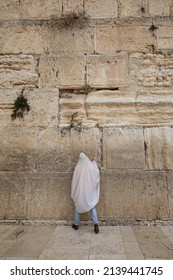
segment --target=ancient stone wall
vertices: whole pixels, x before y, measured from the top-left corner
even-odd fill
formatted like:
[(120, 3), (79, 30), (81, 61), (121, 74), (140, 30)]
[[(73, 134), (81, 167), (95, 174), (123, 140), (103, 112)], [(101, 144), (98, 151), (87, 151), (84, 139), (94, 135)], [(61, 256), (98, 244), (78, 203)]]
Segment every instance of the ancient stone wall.
[[(98, 212), (100, 220), (173, 220), (173, 0), (167, 0), (58, 0), (1, 0), (0, 5), (0, 219), (72, 220), (74, 207), (70, 197), (70, 185), (72, 173), (78, 158), (79, 150), (83, 149), (91, 158), (96, 152), (101, 172), (101, 194)], [(22, 93), (27, 99), (31, 109), (23, 118), (11, 119), (15, 99)], [(88, 219), (87, 215), (82, 218)]]

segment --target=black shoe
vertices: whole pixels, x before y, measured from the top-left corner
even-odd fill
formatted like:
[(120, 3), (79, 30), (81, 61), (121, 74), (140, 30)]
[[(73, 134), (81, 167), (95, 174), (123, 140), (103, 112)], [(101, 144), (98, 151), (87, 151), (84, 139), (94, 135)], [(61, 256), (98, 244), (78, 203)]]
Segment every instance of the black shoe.
[(78, 225), (72, 224), (72, 228), (75, 230), (78, 230)]
[(94, 227), (94, 231), (97, 235), (99, 233), (99, 229), (98, 224), (95, 224)]

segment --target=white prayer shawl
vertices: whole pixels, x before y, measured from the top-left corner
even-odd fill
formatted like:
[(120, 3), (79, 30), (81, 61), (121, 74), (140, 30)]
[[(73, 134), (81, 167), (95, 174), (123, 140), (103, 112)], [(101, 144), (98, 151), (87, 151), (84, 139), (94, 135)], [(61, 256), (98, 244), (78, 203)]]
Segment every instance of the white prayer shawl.
[(81, 151), (79, 158), (79, 160), (75, 168), (72, 179), (71, 190), (71, 197), (75, 204), (76, 210), (79, 213), (84, 213), (89, 211), (94, 207), (95, 207), (99, 200), (100, 190), (100, 174), (99, 170), (95, 161), (90, 161), (90, 159), (82, 152)]

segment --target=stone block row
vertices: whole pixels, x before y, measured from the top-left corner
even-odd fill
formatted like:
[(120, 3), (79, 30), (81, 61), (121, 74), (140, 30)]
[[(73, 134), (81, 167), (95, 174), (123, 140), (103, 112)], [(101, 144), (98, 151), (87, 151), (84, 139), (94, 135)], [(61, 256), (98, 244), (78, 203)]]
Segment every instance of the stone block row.
[[(154, 171), (146, 172), (138, 170), (118, 171), (109, 170), (101, 174), (101, 192), (100, 201), (98, 205), (99, 220), (169, 220), (173, 219), (173, 193), (172, 189), (173, 175), (171, 172), (166, 173), (161, 171)], [(33, 174), (24, 172), (19, 174), (14, 172), (0, 172), (0, 194), (1, 198), (0, 211), (0, 219), (35, 219), (40, 220), (44, 219), (51, 220), (72, 220), (73, 210), (73, 204), (70, 195), (70, 189), (72, 174), (71, 172), (60, 173), (54, 172)]]
[(150, 30), (152, 23), (145, 19), (137, 20), (117, 21), (117, 23), (111, 22), (87, 22), (78, 26), (62, 28), (58, 23), (45, 22), (19, 21), (12, 22), (14, 21), (1, 22), (0, 27), (0, 54), (17, 54), (21, 53), (28, 54), (36, 54), (53, 53), (57, 54), (62, 53), (88, 53), (92, 54), (96, 53), (105, 54), (114, 54), (119, 51), (136, 52), (144, 52), (148, 53), (161, 50), (169, 50), (173, 48), (173, 24), (170, 18), (165, 19), (156, 19), (153, 24), (158, 28), (154, 31)]
[(101, 1), (93, 0), (60, 0), (58, 1), (54, 0), (48, 1), (50, 0), (21, 0), (23, 1), (15, 0), (9, 0), (5, 1), (1, 1), (0, 6), (1, 13), (0, 20), (13, 19), (47, 19), (53, 17), (61, 17), (69, 13), (84, 13), (86, 17), (95, 18), (114, 18), (139, 17), (168, 16), (172, 15), (173, 11), (173, 5), (171, 0), (160, 1), (150, 0), (146, 0), (142, 1), (138, 0), (106, 0), (108, 1), (100, 0)]
[(133, 127), (111, 127), (102, 129), (96, 128), (76, 128), (66, 129), (33, 127), (29, 128), (21, 127), (7, 127), (9, 128), (0, 127), (0, 132), (1, 142), (0, 147), (1, 151), (0, 160), (0, 171), (31, 172), (66, 172), (73, 169), (77, 161), (80, 149), (84, 151), (92, 158), (97, 154), (99, 166), (107, 170), (121, 169), (126, 170), (132, 169), (139, 170), (173, 170), (172, 155), (173, 157), (173, 146), (172, 141), (173, 131), (173, 127), (155, 127), (151, 128)]

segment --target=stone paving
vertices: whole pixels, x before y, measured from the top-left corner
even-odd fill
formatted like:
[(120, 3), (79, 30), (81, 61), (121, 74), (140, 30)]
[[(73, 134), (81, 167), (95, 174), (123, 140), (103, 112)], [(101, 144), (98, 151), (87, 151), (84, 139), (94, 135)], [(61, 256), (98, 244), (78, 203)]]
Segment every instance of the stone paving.
[(25, 225), (14, 225), (0, 224), (0, 259), (7, 260), (11, 259), (16, 260), (28, 259), (53, 260), (88, 260), (110, 260), (114, 259), (119, 260), (123, 260), (160, 259), (173, 259), (173, 226), (100, 226), (100, 234), (95, 234), (93, 230), (93, 226), (87, 225), (80, 226), (78, 231), (73, 230), (71, 226), (63, 225), (59, 226), (51, 225), (33, 225), (29, 226)]

